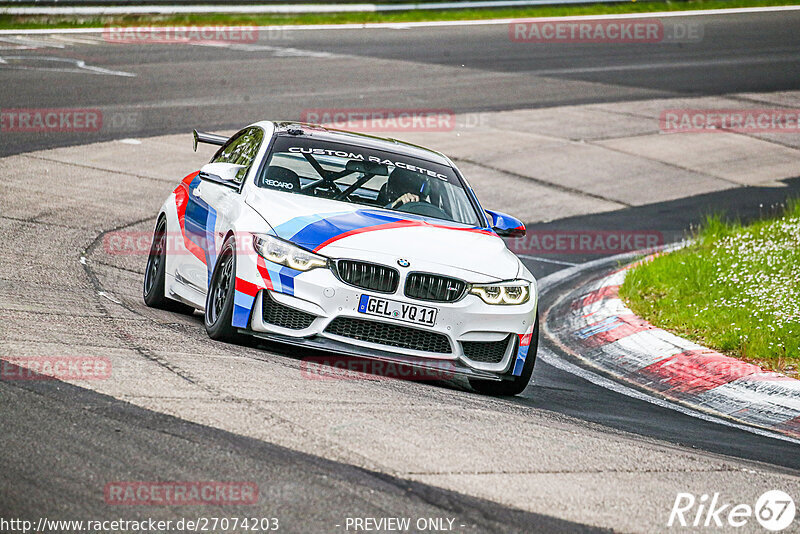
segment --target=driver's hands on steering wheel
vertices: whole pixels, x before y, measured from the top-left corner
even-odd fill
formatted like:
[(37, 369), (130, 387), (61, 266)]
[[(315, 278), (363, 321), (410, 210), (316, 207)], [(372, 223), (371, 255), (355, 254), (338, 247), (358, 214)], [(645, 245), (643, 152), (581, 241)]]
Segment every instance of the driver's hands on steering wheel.
[(396, 208), (404, 204), (412, 202), (420, 202), (420, 196), (412, 193), (405, 193), (389, 205), (389, 208)]

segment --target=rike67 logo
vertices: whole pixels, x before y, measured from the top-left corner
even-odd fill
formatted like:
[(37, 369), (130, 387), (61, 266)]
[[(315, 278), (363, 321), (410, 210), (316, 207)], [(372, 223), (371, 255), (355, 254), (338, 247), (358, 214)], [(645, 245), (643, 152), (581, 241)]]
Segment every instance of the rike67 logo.
[(766, 530), (774, 532), (783, 531), (793, 523), (796, 512), (795, 504), (791, 496), (781, 490), (772, 490), (764, 493), (756, 501), (754, 507), (746, 503), (738, 503), (726, 502), (718, 493), (701, 495), (699, 498), (690, 493), (678, 493), (667, 523), (668, 527), (714, 528), (727, 530), (744, 527), (750, 523), (753, 518)]

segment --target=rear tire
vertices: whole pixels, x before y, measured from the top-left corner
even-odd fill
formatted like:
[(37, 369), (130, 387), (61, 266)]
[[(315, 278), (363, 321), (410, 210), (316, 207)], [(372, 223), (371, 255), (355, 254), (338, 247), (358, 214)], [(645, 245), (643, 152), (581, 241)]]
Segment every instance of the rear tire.
[(204, 320), (206, 330), (210, 338), (220, 341), (232, 342), (240, 340), (242, 336), (238, 334), (232, 323), (234, 303), (236, 263), (235, 242), (231, 237), (225, 243), (220, 252), (208, 287)]
[(470, 386), (478, 393), (487, 395), (498, 396), (511, 396), (520, 394), (527, 387), (533, 372), (538, 348), (539, 326), (538, 313), (537, 311), (536, 323), (532, 333), (528, 351), (521, 375), (519, 376), (512, 376), (513, 366), (512, 362), (512, 370), (507, 373), (511, 380), (495, 381), (476, 379), (469, 379)]
[(166, 218), (162, 216), (157, 222), (147, 262), (143, 284), (143, 300), (148, 307), (189, 314), (194, 313), (194, 308), (166, 297), (164, 292), (165, 288), (167, 247)]

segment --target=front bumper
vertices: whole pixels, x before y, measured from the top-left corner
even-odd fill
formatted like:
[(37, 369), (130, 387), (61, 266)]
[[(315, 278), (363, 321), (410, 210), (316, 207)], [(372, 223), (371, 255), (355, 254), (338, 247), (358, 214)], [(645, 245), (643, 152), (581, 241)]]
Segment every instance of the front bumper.
[[(327, 352), (341, 356), (370, 359), (422, 371), (422, 380), (430, 380), (434, 379), (445, 380), (458, 376), (469, 378), (498, 381), (503, 379), (500, 375), (467, 367), (456, 362), (442, 362), (432, 359), (417, 358), (395, 353), (371, 349), (319, 336), (308, 338), (300, 338), (241, 329), (240, 332), (263, 340)], [(335, 367), (342, 362), (347, 367), (347, 362), (343, 362), (337, 360), (327, 361), (320, 359), (315, 361)], [(404, 373), (400, 371), (389, 372), (387, 367), (386, 376), (404, 377)]]
[[(517, 373), (520, 355), (524, 361), (527, 350), (524, 336), (533, 329), (537, 305), (537, 295), (534, 289), (529, 302), (514, 306), (495, 306), (486, 304), (477, 296), (468, 294), (456, 302), (448, 303), (424, 301), (405, 297), (403, 293), (403, 279), (395, 294), (377, 293), (351, 286), (338, 279), (330, 270), (321, 268), (294, 275), (290, 291), (288, 284), (259, 291), (255, 297), (247, 326), (248, 333), (264, 339), (304, 346), (316, 349), (407, 365), (413, 367), (441, 369), (444, 362), (456, 374), (476, 378), (495, 379)], [(336, 318), (346, 318), (398, 326), (397, 331), (428, 333), (435, 333), (447, 340), (450, 349), (446, 352), (434, 352), (390, 345), (382, 342), (335, 334), (327, 329)], [(363, 314), (357, 310), (360, 299), (363, 294), (404, 303), (437, 308), (437, 317), (434, 326), (421, 326), (394, 319)], [(262, 312), (265, 298), (293, 310), (297, 310), (315, 316), (307, 326), (287, 328), (265, 321)], [(477, 361), (464, 351), (464, 342), (505, 343), (505, 350), (500, 361)]]

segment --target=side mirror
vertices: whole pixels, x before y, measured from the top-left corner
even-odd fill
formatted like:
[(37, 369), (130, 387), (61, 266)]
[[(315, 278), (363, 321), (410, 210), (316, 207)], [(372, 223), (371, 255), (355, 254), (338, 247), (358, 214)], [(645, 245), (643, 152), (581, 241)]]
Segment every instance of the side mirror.
[(203, 166), (199, 173), (199, 177), (203, 180), (209, 181), (229, 187), (238, 189), (241, 181), (237, 179), (240, 172), (247, 167), (241, 165), (219, 162), (221, 163), (210, 163)]
[(523, 223), (519, 220), (509, 215), (499, 212), (489, 210), (485, 210), (488, 215), (489, 215), (492, 229), (501, 237), (523, 237), (526, 233), (526, 229)]

